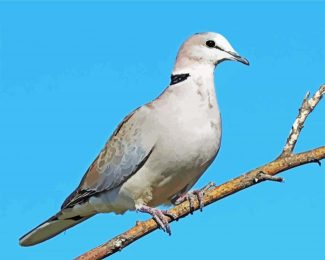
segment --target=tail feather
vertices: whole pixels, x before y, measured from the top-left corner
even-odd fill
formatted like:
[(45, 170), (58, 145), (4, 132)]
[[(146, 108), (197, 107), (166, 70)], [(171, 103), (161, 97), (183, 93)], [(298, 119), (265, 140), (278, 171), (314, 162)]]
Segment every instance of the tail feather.
[(88, 216), (76, 216), (64, 219), (61, 218), (61, 211), (59, 213), (53, 216), (41, 224), (30, 231), (19, 239), (19, 244), (22, 246), (31, 246), (40, 243), (49, 239), (74, 226), (80, 223), (93, 216), (93, 214)]

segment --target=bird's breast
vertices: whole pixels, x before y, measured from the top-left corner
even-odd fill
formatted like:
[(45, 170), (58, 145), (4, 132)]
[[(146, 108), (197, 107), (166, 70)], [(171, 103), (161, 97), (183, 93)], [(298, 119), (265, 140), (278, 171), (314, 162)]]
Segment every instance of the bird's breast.
[(213, 88), (201, 88), (197, 87), (196, 89), (189, 89), (187, 93), (180, 95), (175, 94), (170, 96), (168, 104), (162, 104), (162, 109), (157, 111), (157, 126), (159, 133), (158, 144), (162, 147), (165, 152), (165, 156), (173, 155), (176, 163), (185, 162), (192, 166), (199, 165), (214, 158), (220, 146), (221, 136), (221, 119), (219, 109)]
[(199, 166), (214, 158), (220, 146), (221, 136), (221, 124), (218, 118), (219, 115), (216, 115), (216, 118), (203, 118), (199, 116), (189, 115), (188, 120), (184, 117), (175, 118), (169, 122), (170, 126), (161, 129), (163, 133), (158, 140), (157, 144), (161, 147), (160, 151), (164, 154), (164, 158), (168, 158), (174, 164), (182, 166), (182, 165), (186, 165), (191, 168)]
[(147, 165), (150, 169), (147, 174), (152, 176), (155, 189), (153, 189), (153, 198), (150, 204), (153, 206), (163, 203), (172, 196), (176, 194), (185, 188), (191, 188), (211, 163), (214, 159), (220, 147), (221, 137), (221, 121), (218, 108), (213, 112), (199, 106), (195, 107), (187, 108), (178, 107), (178, 110), (170, 112), (174, 114), (165, 115), (161, 115), (158, 122), (160, 135), (157, 141), (155, 150)]

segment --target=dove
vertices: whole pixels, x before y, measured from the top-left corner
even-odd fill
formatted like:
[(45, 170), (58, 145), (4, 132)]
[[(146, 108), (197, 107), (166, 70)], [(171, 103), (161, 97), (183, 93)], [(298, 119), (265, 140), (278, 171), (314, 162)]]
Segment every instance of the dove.
[(214, 72), (217, 65), (225, 60), (236, 61), (249, 65), (248, 60), (240, 56), (233, 48), (225, 37), (220, 34), (211, 32), (195, 34), (186, 40), (180, 48), (176, 58), (169, 86), (154, 100), (136, 109), (123, 119), (86, 172), (77, 188), (69, 195), (62, 205), (59, 212), (20, 238), (19, 242), (21, 246), (31, 246), (49, 239), (99, 213), (111, 213), (122, 214), (129, 210), (147, 213), (153, 217), (162, 230), (171, 234), (167, 216), (172, 216), (167, 210), (162, 210), (157, 207), (163, 205), (178, 204), (185, 200), (191, 200), (192, 196), (197, 196), (202, 207), (202, 198), (206, 188), (190, 192), (190, 190), (215, 159), (220, 148), (222, 131), (221, 126), (221, 117), (217, 100), (214, 81)]

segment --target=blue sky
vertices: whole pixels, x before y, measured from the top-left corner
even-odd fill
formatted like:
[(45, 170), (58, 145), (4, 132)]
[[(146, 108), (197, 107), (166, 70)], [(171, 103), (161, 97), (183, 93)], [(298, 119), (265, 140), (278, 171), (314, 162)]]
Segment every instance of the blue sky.
[[(249, 59), (251, 67), (232, 62), (222, 63), (216, 70), (215, 79), (223, 120), (223, 134), (222, 147), (216, 160), (195, 187), (200, 187), (212, 180), (221, 183), (273, 159), (280, 153), (303, 97), (307, 90), (316, 91), (321, 83), (325, 83), (325, 5), (320, 2), (274, 2), (264, 3), (248, 2), (110, 3), (101, 2), (89, 3), (18, 3), (0, 2), (0, 157), (2, 182), (0, 212), (0, 239), (3, 259), (70, 259), (124, 231), (140, 219), (148, 219), (147, 215), (132, 212), (121, 216), (110, 214), (99, 215), (40, 245), (29, 248), (18, 247), (18, 238), (26, 232), (58, 211), (63, 200), (76, 187), (84, 173), (120, 120), (136, 107), (154, 98), (168, 85), (170, 74), (178, 48), (185, 39), (196, 32), (215, 31), (224, 34), (239, 53)], [(156, 231), (115, 255), (110, 259), (152, 259), (152, 253), (156, 259), (244, 259), (325, 259), (324, 241), (325, 233), (325, 169), (313, 164), (281, 174), (286, 180), (285, 184), (263, 183), (205, 208), (204, 213), (197, 213), (172, 225), (173, 236), (169, 237), (161, 231)], [(323, 101), (308, 119), (295, 151), (303, 151), (325, 144), (325, 101)]]

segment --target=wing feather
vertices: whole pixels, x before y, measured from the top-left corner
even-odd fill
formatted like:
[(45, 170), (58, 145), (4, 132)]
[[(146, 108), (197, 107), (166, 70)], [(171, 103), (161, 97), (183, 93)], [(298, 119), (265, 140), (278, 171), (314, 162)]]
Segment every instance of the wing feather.
[(122, 120), (100, 153), (88, 169), (82, 179), (76, 190), (68, 196), (61, 207), (62, 208), (68, 208), (85, 201), (90, 197), (101, 192), (113, 189), (119, 186), (139, 170), (146, 162), (154, 149), (154, 139), (144, 135), (141, 129), (147, 120), (148, 111), (137, 109)]

